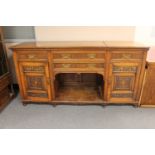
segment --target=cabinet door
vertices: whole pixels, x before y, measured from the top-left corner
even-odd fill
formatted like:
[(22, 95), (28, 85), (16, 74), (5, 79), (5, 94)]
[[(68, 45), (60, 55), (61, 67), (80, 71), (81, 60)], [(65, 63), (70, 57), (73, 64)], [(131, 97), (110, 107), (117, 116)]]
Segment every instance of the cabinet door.
[(51, 84), (50, 80), (49, 73), (48, 63), (28, 62), (20, 62), (19, 64), (19, 68), (21, 76), (22, 88), (23, 88), (24, 100), (37, 101), (50, 101), (51, 99), (51, 89), (50, 84)]
[(109, 86), (109, 95), (108, 100), (111, 102), (119, 102), (117, 103), (125, 102), (132, 103), (130, 102), (135, 102), (136, 98), (136, 96), (138, 88), (138, 80), (140, 73), (140, 66), (142, 66), (138, 63), (116, 63), (112, 62), (110, 66)]

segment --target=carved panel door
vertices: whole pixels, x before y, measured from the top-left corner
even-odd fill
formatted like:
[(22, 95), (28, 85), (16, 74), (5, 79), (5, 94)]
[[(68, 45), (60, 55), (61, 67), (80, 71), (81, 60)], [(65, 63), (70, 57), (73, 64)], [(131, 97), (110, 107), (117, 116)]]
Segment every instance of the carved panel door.
[(138, 80), (140, 73), (140, 68), (141, 68), (139, 63), (128, 63), (122, 62), (124, 63), (112, 62), (110, 66), (109, 86), (109, 92), (108, 96), (109, 101), (114, 102), (127, 102), (132, 103), (130, 102), (135, 102), (136, 98), (136, 96), (138, 88)]
[(19, 66), (21, 77), (21, 79), (23, 90), (24, 99), (28, 100), (37, 101), (50, 101), (51, 99), (51, 87), (50, 78), (49, 74), (48, 63), (34, 62), (21, 62), (20, 61)]

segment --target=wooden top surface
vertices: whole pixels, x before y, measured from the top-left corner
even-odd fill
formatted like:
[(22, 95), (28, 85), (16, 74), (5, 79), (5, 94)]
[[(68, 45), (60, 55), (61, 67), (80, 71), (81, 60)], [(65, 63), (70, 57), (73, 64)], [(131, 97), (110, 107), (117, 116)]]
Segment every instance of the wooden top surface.
[(113, 48), (144, 48), (148, 49), (149, 47), (146, 46), (135, 42), (118, 41), (62, 41), (64, 42), (60, 41), (62, 42), (35, 42), (23, 43), (16, 45), (10, 48), (13, 49), (18, 49), (35, 48), (89, 48), (93, 47), (100, 48), (108, 47)]

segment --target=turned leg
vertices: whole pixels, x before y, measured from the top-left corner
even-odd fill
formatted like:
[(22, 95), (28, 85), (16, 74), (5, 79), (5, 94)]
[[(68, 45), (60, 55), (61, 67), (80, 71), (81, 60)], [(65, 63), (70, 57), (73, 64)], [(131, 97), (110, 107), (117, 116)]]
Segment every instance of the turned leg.
[(52, 104), (54, 108), (55, 106), (56, 108), (57, 104)]
[(24, 107), (25, 106), (28, 104), (26, 102), (22, 102)]

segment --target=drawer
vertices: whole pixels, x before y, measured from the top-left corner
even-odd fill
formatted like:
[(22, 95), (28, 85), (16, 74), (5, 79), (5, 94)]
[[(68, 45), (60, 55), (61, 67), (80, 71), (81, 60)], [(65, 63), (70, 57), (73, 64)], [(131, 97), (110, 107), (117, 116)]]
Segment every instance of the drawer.
[(104, 59), (105, 57), (105, 53), (54, 53), (53, 56), (54, 59)]
[(122, 60), (137, 59), (143, 59), (143, 52), (139, 51), (135, 52), (124, 52), (126, 51), (122, 52), (123, 51), (119, 52), (118, 51), (116, 52), (112, 52), (111, 55), (111, 59), (115, 59), (113, 60), (117, 59), (115, 60), (119, 59)]
[(54, 63), (54, 68), (104, 68), (104, 63), (97, 63), (99, 64), (91, 63), (87, 63), (89, 64), (85, 63), (74, 63), (76, 64), (72, 63), (56, 63), (55, 65)]
[(45, 51), (38, 51), (40, 52), (36, 51), (31, 51), (33, 52), (29, 51), (19, 51), (17, 54), (17, 56), (18, 60), (22, 60), (33, 61), (37, 60), (38, 62), (38, 60), (41, 61), (47, 61), (48, 59), (48, 53)]

